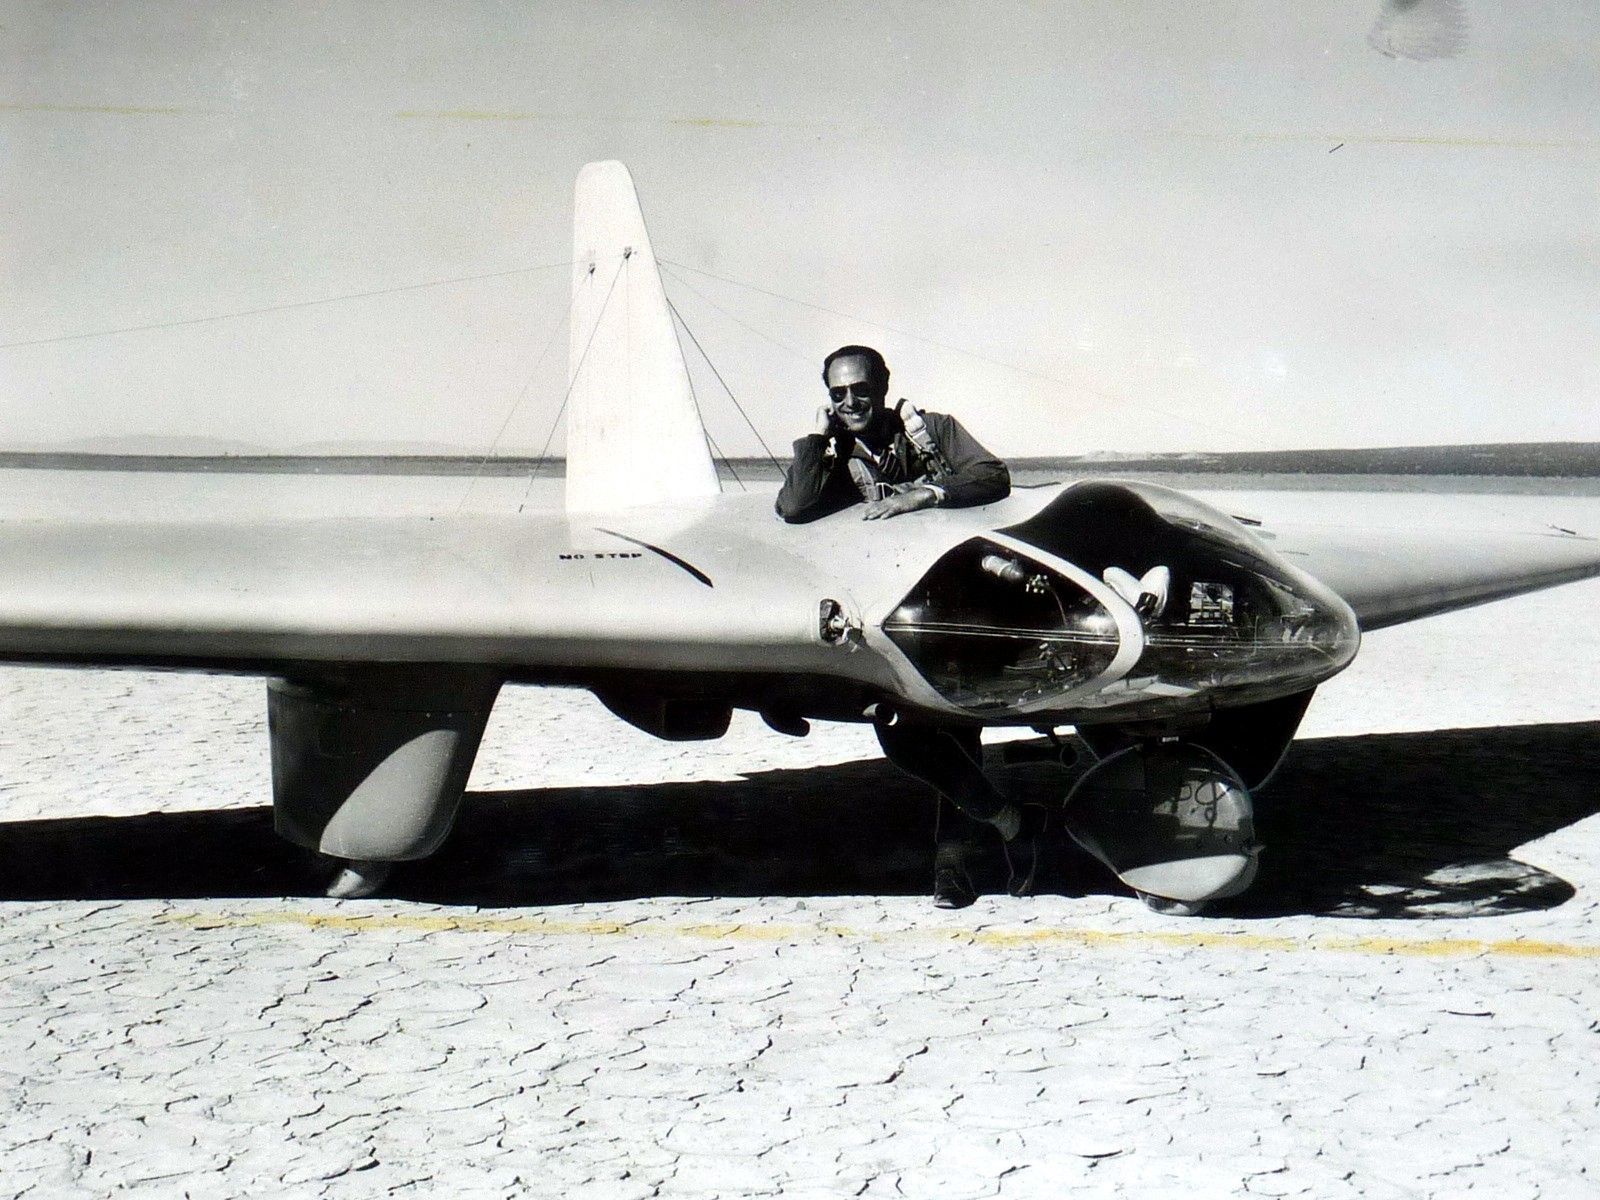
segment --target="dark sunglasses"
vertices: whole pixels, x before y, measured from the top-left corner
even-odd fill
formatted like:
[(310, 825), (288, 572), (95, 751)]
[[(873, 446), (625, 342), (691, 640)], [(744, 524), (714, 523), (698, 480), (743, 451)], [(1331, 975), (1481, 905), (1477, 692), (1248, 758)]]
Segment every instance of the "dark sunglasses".
[(852, 396), (863, 399), (880, 399), (884, 393), (869, 382), (862, 382), (828, 388), (829, 399), (834, 403), (840, 403)]

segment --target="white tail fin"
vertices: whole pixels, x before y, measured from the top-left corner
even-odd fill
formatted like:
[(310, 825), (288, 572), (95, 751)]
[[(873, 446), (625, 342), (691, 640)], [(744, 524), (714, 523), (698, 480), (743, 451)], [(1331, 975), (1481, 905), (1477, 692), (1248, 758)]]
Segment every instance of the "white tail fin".
[(579, 171), (575, 191), (574, 262), (567, 439), (566, 506), (569, 511), (593, 511), (636, 506), (719, 493), (720, 488), (631, 177), (622, 162), (592, 162)]

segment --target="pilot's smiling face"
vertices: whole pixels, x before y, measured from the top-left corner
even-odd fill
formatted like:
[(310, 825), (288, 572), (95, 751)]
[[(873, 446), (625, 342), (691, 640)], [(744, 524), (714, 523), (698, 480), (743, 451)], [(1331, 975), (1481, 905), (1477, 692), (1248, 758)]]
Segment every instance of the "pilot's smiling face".
[(858, 356), (849, 356), (836, 359), (828, 365), (826, 379), (833, 415), (841, 427), (858, 437), (870, 429), (884, 403), (884, 389), (874, 383), (871, 360)]

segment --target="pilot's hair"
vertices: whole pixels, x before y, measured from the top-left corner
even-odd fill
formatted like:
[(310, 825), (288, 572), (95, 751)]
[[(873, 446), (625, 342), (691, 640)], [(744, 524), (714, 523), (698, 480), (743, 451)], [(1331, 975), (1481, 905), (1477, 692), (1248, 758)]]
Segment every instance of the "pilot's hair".
[(827, 384), (827, 373), (830, 366), (836, 359), (848, 357), (861, 357), (867, 359), (869, 364), (869, 381), (875, 385), (876, 390), (887, 394), (890, 373), (883, 355), (874, 348), (860, 345), (845, 345), (827, 355), (823, 362), (822, 369), (823, 382)]

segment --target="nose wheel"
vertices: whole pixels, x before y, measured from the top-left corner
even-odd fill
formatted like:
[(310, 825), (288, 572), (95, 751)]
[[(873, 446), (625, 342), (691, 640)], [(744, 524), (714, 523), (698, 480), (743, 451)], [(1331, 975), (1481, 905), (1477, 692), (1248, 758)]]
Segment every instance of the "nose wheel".
[(1137, 744), (1110, 756), (1088, 770), (1067, 796), (1064, 821), (1071, 837), (1128, 885), (1152, 910), (1168, 915), (1197, 915), (1211, 901), (1241, 894), (1256, 877), (1258, 853), (1250, 793), (1238, 775), (1211, 751), (1192, 743), (1174, 741)]

